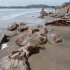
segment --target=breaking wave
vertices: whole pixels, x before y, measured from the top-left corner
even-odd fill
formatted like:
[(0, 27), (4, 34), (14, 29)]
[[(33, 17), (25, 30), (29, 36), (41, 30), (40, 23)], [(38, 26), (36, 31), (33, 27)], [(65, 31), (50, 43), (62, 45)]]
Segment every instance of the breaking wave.
[(25, 12), (21, 13), (11, 14), (6, 16), (2, 16), (0, 20), (5, 20), (10, 19), (15, 17), (20, 16), (24, 14), (35, 13), (40, 11), (35, 11), (37, 12)]
[(36, 9), (1, 9), (0, 12), (0, 21), (10, 19), (15, 17), (20, 16), (24, 14), (34, 13), (39, 12), (41, 11), (38, 9), (34, 10)]

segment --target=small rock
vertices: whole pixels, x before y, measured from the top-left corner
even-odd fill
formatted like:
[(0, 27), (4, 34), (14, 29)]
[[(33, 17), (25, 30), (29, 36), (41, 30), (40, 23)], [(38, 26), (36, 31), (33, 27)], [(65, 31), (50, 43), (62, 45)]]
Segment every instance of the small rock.
[(22, 25), (17, 28), (17, 29), (22, 32), (23, 31), (28, 30), (28, 27), (27, 27), (23, 25)]
[(12, 31), (16, 29), (18, 29), (16, 28), (20, 26), (15, 22), (15, 23), (8, 27), (7, 30)]
[(49, 43), (54, 44), (52, 43), (57, 43), (62, 42), (62, 39), (61, 39), (59, 34), (57, 33), (53, 33), (55, 34), (47, 34), (47, 39)]

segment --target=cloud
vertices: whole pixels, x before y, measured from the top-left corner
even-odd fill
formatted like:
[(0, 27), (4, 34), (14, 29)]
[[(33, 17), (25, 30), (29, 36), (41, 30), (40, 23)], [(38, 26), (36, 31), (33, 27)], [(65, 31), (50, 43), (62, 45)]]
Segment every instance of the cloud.
[(65, 2), (70, 1), (68, 0), (60, 0), (62, 1), (56, 0), (24, 0), (26, 1), (22, 0), (0, 0), (0, 6), (22, 6), (32, 4), (40, 4), (53, 5), (60, 5)]

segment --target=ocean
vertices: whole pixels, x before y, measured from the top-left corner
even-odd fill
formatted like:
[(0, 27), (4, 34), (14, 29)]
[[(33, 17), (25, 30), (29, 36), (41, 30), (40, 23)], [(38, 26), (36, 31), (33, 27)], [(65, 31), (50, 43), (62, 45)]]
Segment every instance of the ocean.
[[(34, 16), (34, 18), (37, 18), (40, 15), (41, 8), (31, 8), (31, 9), (0, 9), (0, 31), (5, 30), (9, 25), (12, 24), (13, 22), (26, 22), (26, 23), (29, 23), (30, 22), (30, 23), (34, 23), (34, 20), (32, 20), (32, 16)], [(55, 10), (54, 9), (47, 8), (45, 9), (46, 12), (55, 12)], [(36, 21), (37, 24), (40, 21), (40, 22), (44, 20), (38, 20), (38, 22)], [(27, 24), (30, 25), (30, 24)], [(36, 20), (36, 19), (35, 20)]]

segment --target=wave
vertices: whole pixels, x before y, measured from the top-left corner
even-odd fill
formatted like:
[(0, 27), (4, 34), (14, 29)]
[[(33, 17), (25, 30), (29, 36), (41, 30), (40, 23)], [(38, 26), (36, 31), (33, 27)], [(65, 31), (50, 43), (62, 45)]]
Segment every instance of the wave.
[(4, 16), (3, 15), (0, 19), (1, 22), (1, 20), (5, 20), (9, 19), (20, 16), (24, 14), (27, 14), (40, 12), (41, 11), (35, 11), (31, 12), (27, 12), (17, 13), (11, 14)]

